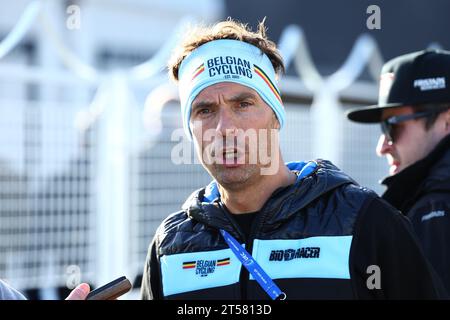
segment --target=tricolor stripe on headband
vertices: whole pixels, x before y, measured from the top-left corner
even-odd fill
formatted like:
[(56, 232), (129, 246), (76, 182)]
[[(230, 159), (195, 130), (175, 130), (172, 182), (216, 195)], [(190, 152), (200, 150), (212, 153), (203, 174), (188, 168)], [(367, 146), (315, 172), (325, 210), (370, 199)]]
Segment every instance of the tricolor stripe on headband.
[(278, 90), (267, 75), (266, 75), (264, 71), (256, 65), (254, 65), (254, 69), (257, 74), (264, 80), (276, 97), (280, 102), (280, 103), (282, 102), (280, 94)]
[(203, 63), (193, 72), (193, 76), (191, 80), (191, 81), (193, 80), (200, 74), (205, 70), (204, 63)]

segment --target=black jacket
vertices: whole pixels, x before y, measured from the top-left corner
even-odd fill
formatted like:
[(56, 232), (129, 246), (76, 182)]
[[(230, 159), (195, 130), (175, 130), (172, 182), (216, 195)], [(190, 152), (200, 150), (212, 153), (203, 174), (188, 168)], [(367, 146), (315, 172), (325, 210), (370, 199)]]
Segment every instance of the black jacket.
[(405, 214), (410, 219), (424, 249), (425, 254), (441, 278), (449, 293), (450, 291), (450, 169), (450, 135), (441, 141), (435, 149), (426, 157), (391, 177), (386, 178), (383, 182), (388, 188), (382, 197)]
[[(245, 243), (246, 248), (276, 283), (287, 295), (287, 299), (350, 299), (419, 298), (432, 299), (440, 297), (432, 270), (425, 258), (406, 218), (370, 191), (357, 185), (353, 180), (327, 161), (318, 160), (315, 170), (305, 178), (290, 186), (276, 190), (261, 209), (253, 224), (250, 237), (246, 238), (236, 221), (219, 206), (220, 198), (210, 197), (210, 188), (200, 190), (194, 193), (186, 203), (183, 210), (169, 216), (158, 229), (150, 246), (144, 272), (141, 291), (143, 299), (268, 299), (267, 295), (250, 276), (228, 247), (218, 230), (225, 229), (241, 243)], [(292, 170), (296, 165), (287, 165)]]

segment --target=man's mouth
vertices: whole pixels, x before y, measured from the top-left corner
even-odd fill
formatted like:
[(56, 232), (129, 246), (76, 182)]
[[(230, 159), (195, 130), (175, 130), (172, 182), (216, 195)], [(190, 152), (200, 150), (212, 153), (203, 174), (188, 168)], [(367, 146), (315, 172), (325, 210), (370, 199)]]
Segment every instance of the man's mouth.
[(220, 164), (221, 164), (228, 168), (234, 167), (238, 167), (240, 165), (244, 164), (244, 160), (245, 160), (243, 157), (244, 153), (240, 152), (236, 149), (227, 149), (222, 152), (222, 160)]
[(228, 150), (223, 152), (223, 158), (227, 160), (228, 159), (233, 159), (237, 158), (237, 151), (235, 150)]

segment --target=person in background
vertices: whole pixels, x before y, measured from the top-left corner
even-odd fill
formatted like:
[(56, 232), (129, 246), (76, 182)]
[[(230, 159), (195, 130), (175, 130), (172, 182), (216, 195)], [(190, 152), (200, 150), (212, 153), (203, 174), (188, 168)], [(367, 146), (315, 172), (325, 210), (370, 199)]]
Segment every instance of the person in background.
[(450, 51), (440, 50), (424, 50), (399, 56), (387, 62), (382, 68), (381, 75), (378, 105), (351, 110), (347, 115), (350, 120), (360, 123), (380, 123), (382, 132), (376, 150), (377, 155), (386, 157), (389, 167), (389, 176), (381, 182), (388, 188), (381, 197), (401, 211), (410, 219), (423, 247), (425, 254), (441, 278), (448, 292), (450, 292), (450, 89)]

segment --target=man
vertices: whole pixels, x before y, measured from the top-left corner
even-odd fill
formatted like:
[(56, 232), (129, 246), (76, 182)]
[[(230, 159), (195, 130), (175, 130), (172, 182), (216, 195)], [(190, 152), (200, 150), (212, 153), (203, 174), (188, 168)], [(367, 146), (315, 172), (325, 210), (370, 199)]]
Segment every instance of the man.
[(150, 246), (144, 272), (141, 291), (143, 299), (362, 299), (439, 298), (438, 285), (406, 218), (370, 191), (360, 186), (328, 161), (322, 160), (284, 164), (277, 140), (285, 119), (285, 112), (275, 78), (284, 68), (281, 56), (274, 43), (266, 38), (264, 23), (260, 24), (257, 32), (252, 32), (244, 25), (228, 20), (207, 28), (198, 28), (189, 35), (169, 64), (170, 73), (179, 83), (182, 119), (187, 136), (192, 138), (202, 164), (215, 180), (208, 186), (193, 193), (180, 211), (171, 215), (160, 225)]
[[(2, 280), (0, 278), (0, 300), (26, 300), (25, 296), (21, 293)], [(90, 286), (86, 283), (82, 283), (72, 290), (66, 300), (85, 300), (90, 291)]]
[(348, 112), (348, 119), (362, 123), (381, 123), (382, 131), (376, 151), (379, 156), (385, 156), (388, 160), (390, 176), (381, 182), (388, 187), (382, 197), (410, 218), (426, 255), (450, 293), (450, 136), (450, 52), (441, 50), (425, 50), (400, 56), (386, 63), (382, 69), (378, 105)]

